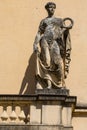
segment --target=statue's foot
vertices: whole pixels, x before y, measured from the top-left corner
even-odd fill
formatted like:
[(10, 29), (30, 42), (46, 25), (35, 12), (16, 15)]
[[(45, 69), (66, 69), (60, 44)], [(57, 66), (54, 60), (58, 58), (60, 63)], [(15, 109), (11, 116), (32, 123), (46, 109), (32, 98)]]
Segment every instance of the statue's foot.
[(66, 89), (65, 85), (64, 87), (61, 87), (61, 89)]
[(50, 80), (47, 80), (47, 89), (51, 89), (52, 85)]
[(36, 88), (37, 89), (43, 89), (40, 83), (38, 82), (37, 81)]
[(62, 82), (62, 87), (65, 88), (66, 88), (66, 84), (64, 80)]
[(48, 85), (47, 89), (51, 89), (53, 87), (49, 86)]

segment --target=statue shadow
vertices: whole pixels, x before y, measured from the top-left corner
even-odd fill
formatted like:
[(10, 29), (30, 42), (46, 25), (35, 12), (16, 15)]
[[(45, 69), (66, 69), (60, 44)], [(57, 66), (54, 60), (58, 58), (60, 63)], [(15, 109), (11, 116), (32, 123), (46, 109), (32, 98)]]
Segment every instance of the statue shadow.
[(35, 80), (35, 73), (36, 69), (35, 71), (36, 67), (36, 55), (37, 54), (33, 53), (30, 58), (29, 61), (29, 63), (26, 69), (24, 77), (22, 81), (21, 87), (19, 92), (20, 96), (22, 93), (23, 95), (34, 94), (35, 92), (36, 81)]

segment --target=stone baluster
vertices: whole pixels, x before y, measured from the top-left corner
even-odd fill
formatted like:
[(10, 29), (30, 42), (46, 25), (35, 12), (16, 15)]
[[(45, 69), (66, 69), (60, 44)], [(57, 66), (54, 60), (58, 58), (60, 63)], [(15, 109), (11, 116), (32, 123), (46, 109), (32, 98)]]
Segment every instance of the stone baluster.
[(7, 123), (8, 117), (9, 117), (7, 113), (7, 106), (3, 106), (3, 111), (1, 115), (2, 124), (3, 123)]
[(10, 116), (11, 122), (15, 123), (17, 118), (17, 115), (15, 111), (15, 106), (12, 106), (12, 111)]
[(23, 106), (21, 106), (21, 111), (18, 117), (20, 121), (20, 123), (23, 123), (24, 125), (24, 119), (26, 118), (23, 108)]

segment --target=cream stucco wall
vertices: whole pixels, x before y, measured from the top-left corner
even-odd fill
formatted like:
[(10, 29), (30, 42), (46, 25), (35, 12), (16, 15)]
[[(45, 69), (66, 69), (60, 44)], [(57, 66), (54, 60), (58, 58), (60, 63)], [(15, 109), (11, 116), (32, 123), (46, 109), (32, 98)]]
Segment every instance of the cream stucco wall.
[(74, 119), (73, 117), (73, 121), (72, 124), (74, 128), (74, 130), (83, 130), (87, 128), (87, 117), (75, 117)]
[[(38, 1), (32, 0), (4, 0), (0, 0), (0, 93), (3, 94), (18, 94), (21, 88), (21, 83), (22, 87), (26, 86), (24, 90), (26, 91), (27, 89), (27, 94), (31, 92), (31, 91), (34, 87), (34, 78), (33, 80), (34, 73), (33, 75), (34, 69), (34, 61), (29, 57), (31, 57), (33, 50), (32, 44), (33, 44), (36, 33), (38, 28), (39, 22), (40, 22), (42, 18), (46, 17), (46, 11), (44, 10), (44, 6), (47, 1), (48, 3), (48, 0), (36, 0)], [(72, 53), (71, 57), (72, 59), (70, 68), (70, 72), (67, 81), (67, 88), (69, 88), (72, 96), (73, 95), (74, 95), (78, 97), (78, 102), (87, 102), (87, 95), (86, 97), (87, 89), (87, 62), (86, 58), (87, 54), (87, 45), (86, 41), (87, 35), (87, 9), (86, 4), (87, 6), (87, 0), (67, 0), (63, 1), (59, 0), (51, 0), (56, 3), (57, 7), (55, 15), (59, 17), (70, 17), (75, 20), (74, 21), (75, 23), (73, 29), (71, 30), (72, 48)], [(27, 78), (29, 85), (25, 85), (25, 81), (23, 85), (22, 82), (25, 74), (26, 68), (28, 69)], [(29, 62), (28, 64), (30, 58), (30, 65)]]

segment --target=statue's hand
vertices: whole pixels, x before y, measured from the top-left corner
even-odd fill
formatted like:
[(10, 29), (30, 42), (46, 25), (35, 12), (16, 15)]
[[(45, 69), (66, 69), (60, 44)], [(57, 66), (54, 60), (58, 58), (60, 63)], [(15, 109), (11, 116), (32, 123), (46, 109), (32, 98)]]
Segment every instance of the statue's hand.
[(38, 45), (37, 44), (33, 44), (33, 50), (34, 52), (38, 52), (39, 50), (38, 49)]

